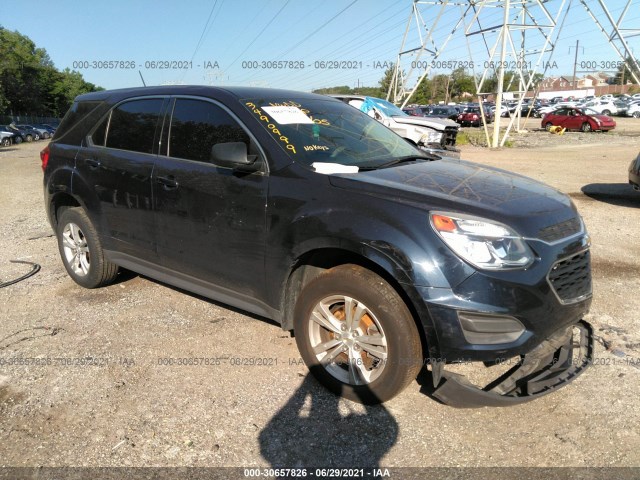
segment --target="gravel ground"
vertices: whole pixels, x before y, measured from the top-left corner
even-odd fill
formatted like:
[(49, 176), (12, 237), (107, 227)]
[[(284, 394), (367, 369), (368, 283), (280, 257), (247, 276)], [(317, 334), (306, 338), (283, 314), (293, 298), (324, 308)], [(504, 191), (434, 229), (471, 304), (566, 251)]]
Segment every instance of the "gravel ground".
[[(43, 210), (39, 152), (44, 142), (0, 150), (0, 281), (6, 281), (28, 271), (28, 266), (8, 262), (17, 259), (38, 262), (43, 268), (37, 275), (0, 291), (0, 466), (351, 466), (359, 464), (393, 466), (640, 466), (640, 368), (632, 362), (640, 362), (640, 278), (640, 194), (626, 186), (628, 164), (640, 149), (640, 124), (637, 120), (614, 134), (565, 134), (562, 138), (534, 131), (527, 141), (538, 148), (513, 148), (494, 151), (465, 146), (463, 158), (503, 167), (544, 181), (571, 195), (584, 217), (593, 239), (595, 297), (589, 318), (599, 337), (595, 365), (569, 387), (528, 404), (505, 409), (491, 408), (460, 410), (439, 404), (424, 393), (420, 380), (384, 406), (364, 407), (334, 397), (309, 378), (292, 339), (275, 324), (130, 273), (110, 287), (91, 291), (80, 288), (66, 275)], [(200, 366), (164, 365), (160, 359), (167, 358), (207, 358)], [(37, 358), (40, 365), (9, 364), (24, 358)], [(252, 359), (265, 359), (266, 365), (248, 365)]]

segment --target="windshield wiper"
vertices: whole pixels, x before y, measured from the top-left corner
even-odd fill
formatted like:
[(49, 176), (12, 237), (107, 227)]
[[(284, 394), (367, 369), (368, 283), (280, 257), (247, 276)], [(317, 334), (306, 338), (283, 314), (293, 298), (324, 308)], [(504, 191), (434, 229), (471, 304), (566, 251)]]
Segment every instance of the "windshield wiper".
[(381, 169), (390, 167), (398, 165), (403, 163), (407, 163), (418, 160), (427, 160), (425, 161), (437, 160), (440, 158), (435, 156), (417, 155), (412, 155), (410, 156), (406, 156), (395, 159), (378, 165), (372, 166), (366, 166), (360, 167), (359, 171), (364, 171)]

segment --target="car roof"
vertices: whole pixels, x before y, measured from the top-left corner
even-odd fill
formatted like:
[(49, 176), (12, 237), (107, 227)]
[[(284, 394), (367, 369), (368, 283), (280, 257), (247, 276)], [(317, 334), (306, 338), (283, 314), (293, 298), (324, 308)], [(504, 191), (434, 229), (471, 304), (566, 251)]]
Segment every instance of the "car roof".
[(249, 87), (218, 87), (198, 85), (167, 85), (163, 86), (139, 87), (110, 90), (106, 90), (84, 94), (77, 97), (75, 101), (110, 101), (114, 102), (124, 99), (138, 96), (157, 95), (187, 95), (213, 97), (256, 98), (265, 97), (277, 98), (316, 99), (326, 99), (326, 96), (310, 93), (292, 90)]

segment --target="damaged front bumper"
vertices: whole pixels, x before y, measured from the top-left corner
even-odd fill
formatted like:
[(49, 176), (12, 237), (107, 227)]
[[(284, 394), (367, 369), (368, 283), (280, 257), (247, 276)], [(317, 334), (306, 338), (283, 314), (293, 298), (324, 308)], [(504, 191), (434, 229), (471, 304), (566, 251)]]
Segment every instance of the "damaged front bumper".
[(484, 387), (479, 387), (473, 384), (462, 375), (445, 371), (444, 364), (437, 363), (431, 366), (435, 390), (433, 396), (447, 405), (459, 408), (473, 408), (485, 406), (509, 406), (527, 402), (552, 392), (568, 384), (584, 371), (592, 361), (594, 348), (594, 339), (591, 324), (581, 321), (575, 325), (557, 332), (526, 354), (521, 356), (519, 362), (500, 377)]

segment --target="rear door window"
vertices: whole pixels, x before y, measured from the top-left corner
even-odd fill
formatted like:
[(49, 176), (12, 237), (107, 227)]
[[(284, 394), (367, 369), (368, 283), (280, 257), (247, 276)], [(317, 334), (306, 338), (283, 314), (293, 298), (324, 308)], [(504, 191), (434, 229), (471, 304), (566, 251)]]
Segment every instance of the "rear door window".
[(154, 138), (164, 99), (158, 98), (151, 99), (142, 99), (129, 101), (121, 104), (112, 111), (106, 141), (106, 147), (149, 154), (153, 153)]

